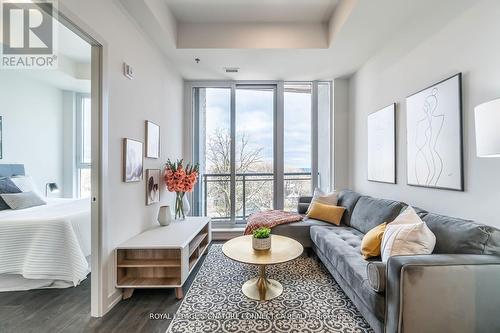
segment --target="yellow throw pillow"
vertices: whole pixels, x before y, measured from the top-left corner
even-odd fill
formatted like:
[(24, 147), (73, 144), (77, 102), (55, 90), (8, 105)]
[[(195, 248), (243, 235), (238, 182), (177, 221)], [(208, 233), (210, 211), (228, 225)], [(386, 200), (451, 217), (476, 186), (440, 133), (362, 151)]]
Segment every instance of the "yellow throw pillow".
[(361, 245), (361, 252), (365, 260), (371, 257), (377, 257), (381, 255), (381, 246), (383, 235), (386, 229), (387, 223), (382, 223), (369, 231), (365, 234), (362, 240)]
[(307, 215), (310, 218), (316, 219), (337, 225), (339, 225), (345, 209), (344, 207), (329, 205), (317, 202), (313, 202)]

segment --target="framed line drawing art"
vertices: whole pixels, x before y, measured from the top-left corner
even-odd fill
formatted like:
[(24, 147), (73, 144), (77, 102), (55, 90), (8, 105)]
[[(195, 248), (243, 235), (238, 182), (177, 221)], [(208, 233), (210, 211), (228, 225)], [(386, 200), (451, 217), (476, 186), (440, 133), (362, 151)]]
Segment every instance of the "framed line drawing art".
[(463, 160), (463, 141), (461, 72), (449, 78), (435, 84), (406, 98), (407, 112), (407, 181), (408, 185), (460, 191), (464, 191)]
[(394, 103), (368, 115), (367, 134), (368, 146), (367, 170), (369, 181), (396, 184), (396, 104)]

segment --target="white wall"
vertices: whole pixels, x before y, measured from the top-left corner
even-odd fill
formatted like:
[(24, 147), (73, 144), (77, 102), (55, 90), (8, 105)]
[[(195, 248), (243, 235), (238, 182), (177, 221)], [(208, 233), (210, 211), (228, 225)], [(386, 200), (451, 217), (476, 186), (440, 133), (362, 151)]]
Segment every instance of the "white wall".
[[(103, 226), (104, 232), (104, 261), (107, 269), (104, 273), (108, 284), (104, 286), (105, 308), (119, 295), (115, 291), (113, 251), (122, 242), (154, 225), (159, 205), (145, 206), (145, 182), (131, 183), (122, 183), (122, 137), (135, 139), (145, 142), (145, 120), (151, 120), (161, 126), (161, 159), (145, 159), (145, 168), (162, 168), (167, 158), (175, 159), (182, 156), (183, 119), (182, 112), (183, 82), (181, 77), (173, 67), (167, 63), (163, 54), (151, 43), (126, 14), (117, 1), (107, 0), (59, 0), (62, 9), (70, 12), (104, 39), (107, 55), (105, 68), (108, 79), (109, 135), (109, 179), (103, 179), (103, 185), (109, 189), (108, 204), (103, 207), (107, 212), (108, 217), (107, 224)], [(122, 75), (122, 63), (125, 61), (134, 67), (135, 78), (131, 81)], [(173, 203), (174, 198), (169, 192), (168, 195), (162, 185), (161, 202)]]
[(348, 177), (349, 177), (348, 157), (349, 155), (348, 151), (349, 147), (346, 143), (346, 139), (348, 136), (349, 121), (348, 92), (348, 85), (349, 83), (347, 79), (335, 79), (333, 83), (333, 137), (332, 154), (333, 176), (333, 185), (336, 190), (344, 189), (349, 187)]
[[(382, 52), (374, 57), (357, 72), (350, 81), (349, 155), (350, 186), (359, 192), (375, 196), (400, 200), (442, 214), (474, 219), (484, 223), (500, 226), (500, 221), (496, 208), (500, 202), (500, 159), (481, 159), (476, 157), (474, 129), (473, 110), (476, 105), (500, 96), (500, 20), (500, 2), (489, 0), (479, 2), (431, 36), (425, 40), (414, 43), (411, 38), (412, 34), (406, 34), (395, 40)], [(406, 137), (405, 97), (458, 72), (463, 72), (464, 139), (465, 153), (465, 192), (458, 192), (411, 187), (406, 185)], [(397, 102), (397, 185), (382, 184), (367, 181), (367, 115), (393, 102)], [(417, 32), (425, 22), (412, 26)]]
[(61, 188), (63, 184), (63, 96), (62, 91), (49, 84), (34, 79), (19, 71), (11, 70), (3, 70), (0, 76), (0, 114), (3, 118), (3, 157), (0, 161), (1, 164), (7, 164), (16, 163), (25, 165), (26, 173), (32, 177), (41, 192), (45, 194), (45, 184), (49, 182), (56, 182)]

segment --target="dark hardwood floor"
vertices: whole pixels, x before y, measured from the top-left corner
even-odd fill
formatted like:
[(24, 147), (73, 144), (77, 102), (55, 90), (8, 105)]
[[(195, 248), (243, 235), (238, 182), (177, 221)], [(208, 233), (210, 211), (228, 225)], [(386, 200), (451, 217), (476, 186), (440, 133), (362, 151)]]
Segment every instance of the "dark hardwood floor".
[[(165, 332), (173, 316), (182, 302), (176, 299), (174, 289), (136, 289), (131, 299), (120, 301), (104, 318), (90, 318), (90, 275), (82, 284), (75, 288), (59, 289), (48, 289), (14, 292), (0, 292), (0, 333), (21, 333), (34, 332), (39, 333), (72, 332), (118, 332), (122, 333), (131, 332)], [(203, 262), (207, 256), (203, 256), (184, 286), (184, 292), (186, 293)], [(150, 313), (166, 314), (167, 318), (158, 320), (150, 319)]]

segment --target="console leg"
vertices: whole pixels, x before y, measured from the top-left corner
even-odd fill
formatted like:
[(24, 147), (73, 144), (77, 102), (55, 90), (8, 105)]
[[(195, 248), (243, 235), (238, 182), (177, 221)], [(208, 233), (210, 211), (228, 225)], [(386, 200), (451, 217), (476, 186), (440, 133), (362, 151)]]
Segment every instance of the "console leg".
[(183, 290), (182, 287), (176, 287), (175, 290), (175, 295), (178, 300), (182, 299), (184, 296)]
[(125, 288), (123, 291), (122, 295), (122, 299), (129, 299), (132, 295), (134, 291), (134, 288)]

